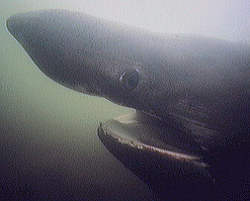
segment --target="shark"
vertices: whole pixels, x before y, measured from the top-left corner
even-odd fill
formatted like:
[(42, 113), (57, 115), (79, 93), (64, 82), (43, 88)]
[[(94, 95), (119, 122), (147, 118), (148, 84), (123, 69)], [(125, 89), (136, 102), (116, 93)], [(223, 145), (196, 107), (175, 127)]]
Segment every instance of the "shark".
[(150, 32), (146, 30), (106, 20), (78, 12), (57, 9), (47, 10), (33, 11), (14, 15), (8, 18), (6, 22), (7, 29), (21, 45), (41, 71), (50, 78), (61, 85), (85, 94), (106, 98), (112, 102), (127, 107), (134, 108), (135, 112), (112, 119), (99, 125), (97, 132), (100, 139), (105, 146), (118, 160), (151, 188), (156, 200), (249, 200), (250, 178), (250, 76), (250, 46), (247, 44), (191, 34), (167, 34)]

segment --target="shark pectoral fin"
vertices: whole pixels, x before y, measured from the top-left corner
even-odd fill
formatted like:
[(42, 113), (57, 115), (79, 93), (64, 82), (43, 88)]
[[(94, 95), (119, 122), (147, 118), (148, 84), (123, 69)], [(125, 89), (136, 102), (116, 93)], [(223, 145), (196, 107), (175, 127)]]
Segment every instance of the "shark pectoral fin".
[(213, 180), (209, 173), (207, 164), (203, 161), (199, 155), (191, 154), (175, 146), (177, 142), (170, 137), (168, 145), (168, 136), (163, 140), (159, 137), (158, 132), (162, 132), (162, 127), (159, 127), (155, 120), (151, 123), (147, 118), (147, 121), (142, 121), (141, 117), (137, 118), (136, 114), (130, 114), (109, 121), (99, 126), (98, 131), (98, 135), (102, 142), (109, 151), (130, 170), (147, 184), (160, 199), (171, 198), (170, 200), (193, 200), (195, 199), (204, 200), (203, 194), (212, 191), (213, 185)]

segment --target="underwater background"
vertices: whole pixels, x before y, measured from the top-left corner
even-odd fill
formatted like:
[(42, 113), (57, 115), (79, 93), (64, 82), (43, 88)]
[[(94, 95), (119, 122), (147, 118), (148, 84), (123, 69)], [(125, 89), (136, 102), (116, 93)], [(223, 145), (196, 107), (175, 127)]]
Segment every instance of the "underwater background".
[(41, 9), (60, 8), (80, 11), (129, 24), (140, 26), (157, 32), (192, 33), (250, 43), (250, 2), (246, 0), (234, 1), (205, 2), (192, 0), (187, 4), (179, 1), (135, 1), (130, 0), (125, 3), (121, 1), (87, 1), (45, 0), (41, 1), (31, 0), (0, 0), (0, 7), (0, 139), (0, 200), (53, 200), (124, 201), (132, 200), (144, 201), (153, 199), (149, 188), (128, 170), (107, 151), (98, 138), (96, 132), (99, 123), (129, 112), (134, 110), (116, 105), (102, 98), (88, 96), (63, 87), (46, 77), (35, 65), (23, 49), (7, 31), (5, 24), (6, 19), (13, 14)]

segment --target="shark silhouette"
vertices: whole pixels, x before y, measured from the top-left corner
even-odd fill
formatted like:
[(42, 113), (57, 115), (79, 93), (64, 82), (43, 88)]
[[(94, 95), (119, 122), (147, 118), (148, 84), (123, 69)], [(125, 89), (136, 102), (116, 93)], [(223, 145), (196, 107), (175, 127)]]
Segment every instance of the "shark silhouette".
[(53, 80), (71, 89), (91, 95), (103, 97), (115, 103), (136, 109), (136, 113), (125, 115), (101, 124), (98, 129), (98, 136), (110, 152), (154, 191), (157, 200), (245, 200), (249, 199), (250, 179), (250, 128), (249, 124), (250, 116), (250, 47), (244, 44), (194, 35), (176, 34), (163, 34), (153, 33), (140, 29), (118, 24), (81, 13), (63, 10), (43, 10), (14, 15), (7, 20), (7, 27), (9, 31), (23, 47), (40, 70)]

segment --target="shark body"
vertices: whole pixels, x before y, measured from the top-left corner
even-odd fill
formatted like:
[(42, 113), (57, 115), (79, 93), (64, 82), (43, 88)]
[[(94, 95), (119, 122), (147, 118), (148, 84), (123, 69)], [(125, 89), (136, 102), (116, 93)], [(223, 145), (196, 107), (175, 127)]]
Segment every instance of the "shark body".
[(211, 38), (192, 35), (167, 35), (148, 32), (140, 29), (118, 24), (76, 12), (61, 10), (45, 10), (14, 15), (7, 20), (7, 27), (9, 31), (23, 47), (42, 72), (55, 81), (74, 90), (88, 94), (103, 97), (115, 103), (136, 109), (137, 113), (111, 120), (99, 126), (98, 135), (106, 147), (127, 167), (152, 188), (158, 199), (163, 200), (224, 200), (245, 200), (245, 193), (249, 187), (249, 158), (250, 128), (249, 124), (250, 116), (250, 49), (248, 45)]

